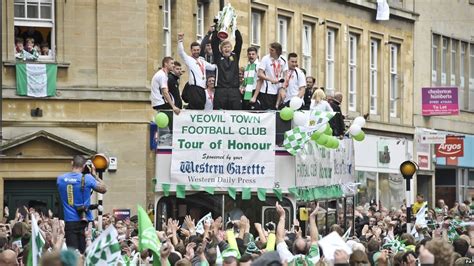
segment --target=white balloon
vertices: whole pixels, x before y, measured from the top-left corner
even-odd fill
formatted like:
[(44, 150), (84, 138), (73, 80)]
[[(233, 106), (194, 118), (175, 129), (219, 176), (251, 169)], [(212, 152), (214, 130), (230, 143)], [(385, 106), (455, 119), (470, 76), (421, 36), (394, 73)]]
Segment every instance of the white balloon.
[(359, 133), (363, 131), (362, 130), (360, 126), (356, 124), (353, 123), (350, 127), (349, 130), (350, 135), (355, 136), (359, 134)]
[(324, 132), (325, 132), (328, 125), (328, 123), (327, 123), (323, 125), (317, 130), (317, 131), (324, 134)]
[(363, 127), (365, 126), (366, 120), (363, 118), (365, 117), (359, 116), (357, 117), (353, 120), (353, 124), (358, 125), (362, 128)]
[(297, 110), (301, 108), (303, 104), (303, 99), (300, 98), (296, 96), (294, 97), (290, 100), (289, 107), (294, 110), (296, 111)]
[(308, 118), (307, 114), (306, 114), (302, 112), (298, 111), (294, 113), (293, 121), (295, 126), (307, 126), (308, 122)]

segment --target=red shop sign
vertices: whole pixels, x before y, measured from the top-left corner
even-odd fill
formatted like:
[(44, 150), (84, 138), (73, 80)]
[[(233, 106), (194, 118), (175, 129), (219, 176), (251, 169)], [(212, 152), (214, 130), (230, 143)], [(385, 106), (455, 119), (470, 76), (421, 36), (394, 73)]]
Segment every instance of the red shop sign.
[(446, 142), (443, 144), (436, 144), (435, 149), (436, 147), (436, 156), (439, 157), (463, 157), (464, 155), (464, 139), (460, 137), (451, 136), (447, 136), (446, 138)]

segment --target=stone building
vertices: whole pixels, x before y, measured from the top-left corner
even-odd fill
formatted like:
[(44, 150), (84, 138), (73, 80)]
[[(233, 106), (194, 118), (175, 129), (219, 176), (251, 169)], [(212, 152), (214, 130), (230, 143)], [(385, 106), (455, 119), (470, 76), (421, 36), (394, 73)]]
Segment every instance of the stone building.
[[(449, 206), (453, 206), (455, 201), (473, 200), (474, 196), (474, 113), (474, 26), (474, 1), (467, 0), (453, 1), (413, 1), (415, 5), (415, 11), (421, 15), (415, 25), (414, 39), (415, 43), (415, 55), (414, 59), (415, 69), (414, 90), (414, 123), (419, 137), (429, 135), (450, 135), (460, 137), (458, 141), (463, 144), (464, 155), (459, 157), (435, 157), (441, 155), (434, 144), (416, 144), (417, 160), (425, 166), (418, 176), (418, 190), (433, 200), (438, 199), (444, 199)], [(431, 116), (423, 114), (422, 99), (423, 101), (422, 89), (431, 87), (453, 87), (457, 89), (459, 108), (459, 113), (454, 115)]]
[[(153, 201), (154, 151), (150, 150), (149, 122), (154, 114), (149, 102), (150, 80), (160, 66), (162, 57), (166, 55), (177, 57), (176, 46), (178, 32), (184, 32), (186, 50), (190, 42), (203, 37), (224, 1), (210, 0), (148, 0), (126, 1), (109, 0), (101, 1), (76, 0), (70, 1), (9, 1), (2, 1), (3, 88), (2, 115), (2, 154), (0, 168), (0, 194), (7, 204), (24, 204), (33, 196), (58, 212), (57, 197), (54, 193), (54, 181), (57, 175), (68, 170), (72, 154), (91, 155), (98, 152), (118, 158), (118, 169), (103, 174), (110, 191), (104, 197), (106, 213), (115, 208), (129, 208), (135, 210), (136, 204), (147, 205)], [(250, 46), (258, 46), (260, 57), (266, 54), (270, 43), (276, 40), (282, 44), (285, 53), (298, 52), (300, 66), (316, 79), (316, 84), (330, 93), (341, 91), (345, 97), (341, 108), (348, 118), (369, 114), (366, 133), (372, 149), (359, 153), (359, 158), (374, 157), (375, 165), (361, 165), (355, 167), (365, 185), (362, 189), (365, 197), (383, 201), (385, 205), (398, 205), (401, 200), (396, 194), (381, 199), (378, 190), (392, 192), (399, 188), (401, 177), (393, 166), (409, 157), (413, 135), (414, 27), (418, 16), (414, 11), (414, 5), (401, 1), (390, 1), (390, 21), (375, 21), (377, 6), (376, 1), (320, 1), (298, 0), (293, 1), (261, 0), (236, 1), (229, 1), (237, 10), (239, 27), (244, 39), (244, 50)], [(27, 31), (29, 26), (39, 32), (52, 51), (52, 55), (40, 57), (40, 62), (57, 64), (57, 92), (53, 97), (35, 98), (20, 96), (16, 93), (15, 37)], [(377, 163), (379, 153), (386, 150), (399, 149), (392, 157), (391, 164)], [(19, 197), (18, 191), (24, 191), (26, 196)], [(244, 51), (241, 60), (246, 63)], [(184, 74), (181, 87), (187, 78)]]

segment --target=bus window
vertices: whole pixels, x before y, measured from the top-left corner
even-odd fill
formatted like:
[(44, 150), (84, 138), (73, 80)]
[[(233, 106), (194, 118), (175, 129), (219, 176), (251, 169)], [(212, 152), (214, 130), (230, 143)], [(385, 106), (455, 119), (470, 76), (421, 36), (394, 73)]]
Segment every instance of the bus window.
[(174, 196), (166, 197), (161, 198), (157, 204), (156, 219), (156, 225), (159, 230), (162, 230), (163, 226), (169, 218), (178, 219), (180, 224), (182, 224), (186, 215), (190, 215), (194, 219), (196, 223), (204, 216), (210, 212), (212, 213), (212, 217), (215, 218), (222, 215), (222, 195), (211, 195), (205, 192), (200, 192), (191, 195), (187, 195), (185, 199), (179, 199)]

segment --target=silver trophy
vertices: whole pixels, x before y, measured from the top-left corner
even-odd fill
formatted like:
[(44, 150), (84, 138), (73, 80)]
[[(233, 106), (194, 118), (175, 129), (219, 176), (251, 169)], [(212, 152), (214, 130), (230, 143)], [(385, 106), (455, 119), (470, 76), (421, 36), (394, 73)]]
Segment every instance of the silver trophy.
[(235, 9), (232, 7), (230, 3), (229, 3), (221, 10), (223, 11), (219, 11), (217, 18), (216, 30), (218, 31), (217, 36), (222, 40), (228, 39), (229, 35), (235, 36), (234, 35), (234, 33), (237, 28), (236, 20), (237, 18)]

